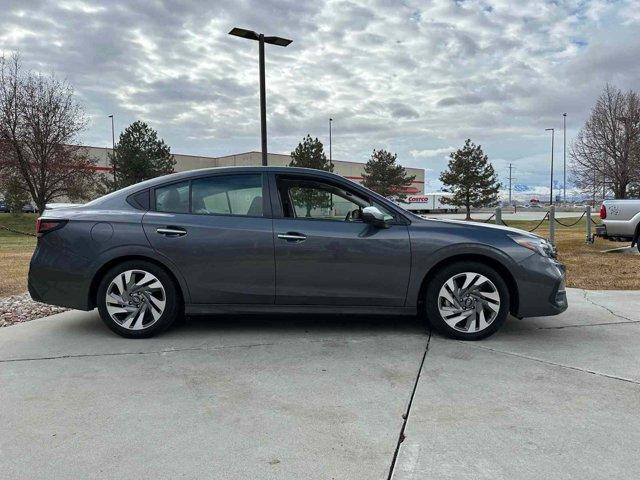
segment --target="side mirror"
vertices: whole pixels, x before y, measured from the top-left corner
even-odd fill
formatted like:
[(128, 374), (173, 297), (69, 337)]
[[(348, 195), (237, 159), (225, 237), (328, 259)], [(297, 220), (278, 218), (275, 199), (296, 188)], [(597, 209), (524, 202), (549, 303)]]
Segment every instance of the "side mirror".
[(381, 228), (389, 228), (389, 221), (393, 218), (388, 215), (383, 214), (377, 207), (373, 206), (369, 206), (362, 209), (362, 221), (365, 223), (370, 224), (376, 227)]

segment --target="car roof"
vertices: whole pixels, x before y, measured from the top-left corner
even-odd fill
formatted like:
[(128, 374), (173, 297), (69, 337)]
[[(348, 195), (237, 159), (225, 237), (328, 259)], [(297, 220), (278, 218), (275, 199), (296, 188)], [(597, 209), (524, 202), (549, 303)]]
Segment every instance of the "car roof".
[(111, 193), (90, 202), (86, 205), (94, 206), (108, 204), (113, 200), (117, 198), (123, 199), (136, 192), (161, 185), (204, 176), (211, 174), (238, 173), (273, 173), (300, 174), (313, 175), (317, 177), (331, 178), (345, 181), (344, 177), (338, 175), (327, 171), (309, 168), (282, 166), (228, 166), (226, 167), (214, 167), (184, 171), (170, 174), (143, 181)]
[(136, 184), (138, 189), (153, 186), (164, 183), (204, 176), (208, 174), (233, 173), (267, 173), (271, 172), (275, 173), (300, 174), (310, 174), (319, 176), (343, 178), (336, 174), (327, 171), (310, 168), (282, 166), (226, 166), (224, 167), (213, 167), (197, 169), (174, 173), (155, 178)]

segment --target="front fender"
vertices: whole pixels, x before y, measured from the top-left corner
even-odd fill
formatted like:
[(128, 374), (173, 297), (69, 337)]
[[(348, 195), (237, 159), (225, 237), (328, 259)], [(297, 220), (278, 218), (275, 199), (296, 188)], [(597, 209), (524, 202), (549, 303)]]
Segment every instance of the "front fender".
[[(497, 263), (505, 270), (509, 272), (515, 280), (522, 268), (514, 259), (501, 250), (491, 245), (468, 242), (442, 246), (425, 253), (413, 251), (411, 273), (405, 306), (414, 306), (418, 304), (424, 280), (431, 276), (438, 265), (448, 261), (463, 260), (480, 260), (485, 259), (492, 263)], [(513, 287), (518, 291), (517, 281)]]

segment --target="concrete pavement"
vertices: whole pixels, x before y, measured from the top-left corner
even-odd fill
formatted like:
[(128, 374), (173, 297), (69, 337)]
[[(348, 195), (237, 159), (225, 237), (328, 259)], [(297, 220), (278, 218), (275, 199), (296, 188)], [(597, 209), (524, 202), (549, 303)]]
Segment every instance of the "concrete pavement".
[(456, 342), (433, 335), (407, 424), (406, 439), (402, 444), (393, 476), (394, 480), (453, 479), (636, 479), (640, 473), (640, 459), (636, 452), (640, 439), (640, 292), (593, 292), (569, 289), (570, 309), (560, 316), (509, 321), (496, 335), (480, 343)]
[[(70, 312), (0, 330), (0, 478), (47, 478), (386, 479), (413, 390), (417, 384), (393, 471), (394, 479), (459, 478), (633, 478), (640, 468), (635, 450), (640, 441), (640, 311), (640, 292), (589, 292), (570, 290), (570, 309), (559, 317), (509, 321), (497, 335), (483, 342), (463, 343), (428, 334), (416, 319), (308, 316), (268, 317), (221, 317), (191, 320), (154, 339), (134, 341), (119, 338), (104, 327), (94, 312)], [(429, 344), (422, 371), (419, 365)]]

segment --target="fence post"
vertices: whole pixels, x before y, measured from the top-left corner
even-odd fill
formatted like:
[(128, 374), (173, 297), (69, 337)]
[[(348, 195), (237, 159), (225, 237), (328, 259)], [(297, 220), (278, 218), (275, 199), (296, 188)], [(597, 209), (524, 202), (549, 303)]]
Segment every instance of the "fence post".
[(502, 210), (500, 206), (497, 206), (495, 210), (495, 224), (498, 225), (502, 225)]
[(549, 240), (552, 245), (555, 245), (555, 205), (550, 205), (549, 214)]
[(592, 239), (591, 228), (591, 206), (587, 204), (586, 209), (586, 243), (591, 243)]

